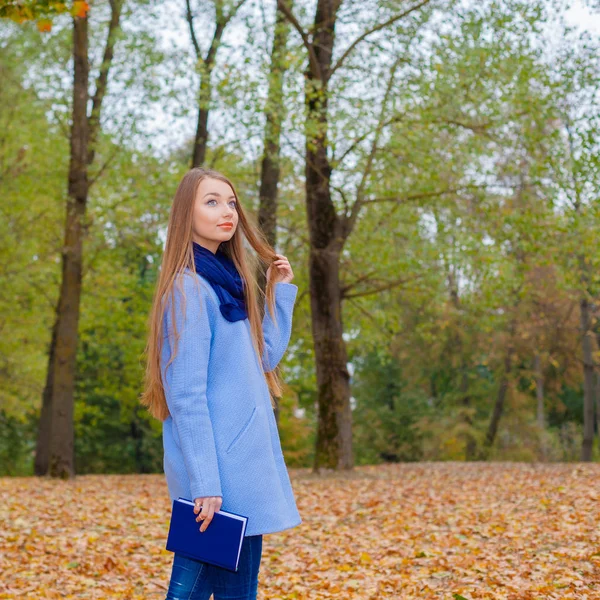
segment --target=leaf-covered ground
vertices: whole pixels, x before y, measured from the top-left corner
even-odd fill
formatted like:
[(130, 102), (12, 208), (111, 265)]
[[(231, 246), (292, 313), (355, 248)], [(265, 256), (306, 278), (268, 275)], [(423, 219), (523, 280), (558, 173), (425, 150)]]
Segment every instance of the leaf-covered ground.
[[(450, 599), (600, 599), (600, 464), (415, 463), (355, 468), (353, 474), (313, 476), (308, 469), (290, 471), (303, 524), (293, 529), (265, 536), (259, 582), (259, 599)], [(68, 482), (36, 478), (0, 478), (0, 598), (165, 599), (173, 555), (164, 549), (171, 509), (163, 475), (87, 475)]]

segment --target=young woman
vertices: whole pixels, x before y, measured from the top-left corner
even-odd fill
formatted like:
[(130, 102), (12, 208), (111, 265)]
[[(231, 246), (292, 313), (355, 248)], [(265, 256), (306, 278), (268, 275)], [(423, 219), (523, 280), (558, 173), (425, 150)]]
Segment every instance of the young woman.
[[(283, 456), (270, 395), (281, 396), (281, 383), (274, 370), (289, 344), (297, 286), (291, 283), (294, 274), (286, 257), (275, 253), (258, 228), (247, 219), (233, 185), (227, 177), (213, 170), (194, 168), (183, 177), (175, 194), (169, 219), (167, 237), (150, 318), (145, 389), (141, 399), (152, 415), (163, 422), (164, 469), (171, 502), (180, 496), (193, 499), (201, 533), (209, 527), (215, 512), (223, 509), (249, 517), (237, 573), (175, 554), (166, 600), (208, 600), (212, 592), (215, 600), (256, 598), (263, 535), (297, 526), (301, 521)], [(265, 295), (256, 283), (255, 267), (267, 268)], [(243, 245), (247, 241), (259, 259), (254, 261)], [(259, 310), (259, 301), (264, 305), (264, 317)]]

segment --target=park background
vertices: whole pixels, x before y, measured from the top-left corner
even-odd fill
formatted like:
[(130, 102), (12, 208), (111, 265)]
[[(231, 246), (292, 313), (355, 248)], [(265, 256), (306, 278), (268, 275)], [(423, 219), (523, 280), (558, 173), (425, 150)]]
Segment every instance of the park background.
[[(497, 473), (523, 489), (565, 477), (553, 494), (589, 492), (596, 471), (563, 463), (597, 461), (600, 414), (599, 141), (600, 7), (596, 1), (528, 0), (200, 1), (100, 0), (93, 2), (0, 2), (0, 61), (0, 470), (4, 495), (65, 492), (33, 474), (68, 478), (162, 473), (161, 425), (140, 405), (148, 318), (173, 193), (182, 175), (194, 164), (214, 167), (233, 179), (242, 203), (293, 267), (298, 291), (291, 342), (280, 368), (286, 387), (276, 410), (283, 450), (301, 500), (319, 509), (319, 474), (354, 470), (385, 484), (391, 499), (399, 477), (444, 495)], [(374, 565), (367, 544), (356, 560), (367, 570)], [(166, 493), (159, 478), (151, 483), (152, 497)], [(521, 463), (511, 476), (501, 471), (507, 461)], [(281, 598), (314, 597), (288, 588)], [(364, 506), (383, 511), (380, 499), (369, 498)], [(537, 463), (566, 470), (537, 472)], [(79, 275), (65, 283), (64, 265)], [(337, 597), (325, 585), (317, 597)], [(87, 55), (89, 71), (75, 60)], [(385, 595), (385, 582), (373, 594)]]

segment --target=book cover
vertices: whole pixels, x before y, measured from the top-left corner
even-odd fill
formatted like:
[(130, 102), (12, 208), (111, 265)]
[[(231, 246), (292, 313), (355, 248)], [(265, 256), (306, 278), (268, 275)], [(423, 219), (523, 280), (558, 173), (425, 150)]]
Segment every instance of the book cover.
[(198, 515), (194, 513), (194, 502), (188, 499), (180, 497), (173, 500), (172, 513), (166, 547), (167, 551), (176, 552), (188, 558), (205, 562), (233, 571), (237, 571), (242, 544), (247, 523), (247, 517), (226, 511), (221, 510), (214, 513), (213, 519), (204, 532), (199, 531), (202, 521), (195, 522)]

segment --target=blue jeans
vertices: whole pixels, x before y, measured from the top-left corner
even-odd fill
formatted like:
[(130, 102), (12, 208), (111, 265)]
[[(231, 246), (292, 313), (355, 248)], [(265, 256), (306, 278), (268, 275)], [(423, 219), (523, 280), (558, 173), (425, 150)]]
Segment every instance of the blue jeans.
[(214, 592), (214, 600), (257, 600), (258, 575), (262, 553), (262, 534), (252, 536), (245, 536), (242, 545), (237, 573), (214, 565), (183, 557), (176, 552), (174, 555), (170, 582), (165, 600), (208, 600)]

